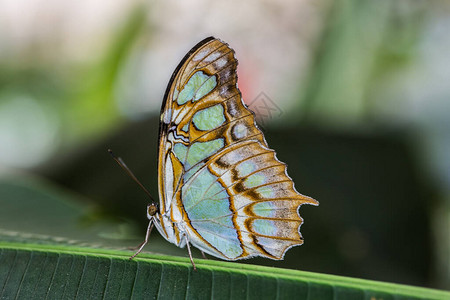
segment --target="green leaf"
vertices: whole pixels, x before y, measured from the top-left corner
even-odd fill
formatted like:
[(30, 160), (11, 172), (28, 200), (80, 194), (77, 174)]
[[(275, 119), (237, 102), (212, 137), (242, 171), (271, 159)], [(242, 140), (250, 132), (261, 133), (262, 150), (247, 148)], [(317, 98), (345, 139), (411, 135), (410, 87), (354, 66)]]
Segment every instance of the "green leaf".
[[(130, 262), (131, 251), (111, 250), (137, 244), (120, 238), (111, 240), (104, 237), (113, 236), (121, 227), (116, 222), (94, 222), (92, 226), (80, 225), (80, 221), (90, 211), (81, 197), (58, 188), (47, 182), (30, 178), (23, 177), (0, 180), (0, 299), (23, 299), (38, 298), (61, 299), (73, 298), (86, 299), (124, 299), (128, 298), (141, 299), (180, 299), (351, 299), (450, 299), (450, 292), (329, 275), (221, 261), (195, 259), (198, 271), (194, 271), (184, 249), (179, 249), (185, 257), (143, 253)], [(148, 249), (168, 254), (172, 245), (164, 241), (158, 247), (154, 235)], [(97, 246), (79, 247), (86, 243)]]
[(265, 267), (228, 262), (203, 260), (196, 259), (197, 271), (193, 270), (189, 260), (185, 258), (145, 254), (131, 261), (129, 260), (130, 252), (56, 245), (46, 245), (0, 242), (0, 299), (11, 299), (48, 298), (53, 299), (70, 298), (91, 299), (123, 299), (127, 298), (142, 299), (156, 298), (161, 299), (289, 299), (450, 299), (450, 293), (442, 291), (415, 287), (299, 271)]
[(111, 235), (118, 230), (119, 224), (101, 220), (90, 222), (88, 217), (92, 212), (85, 199), (66, 190), (59, 189), (50, 183), (36, 178), (23, 176), (15, 178), (5, 178), (0, 180), (0, 240), (27, 242), (33, 241), (54, 243), (59, 241), (63, 243), (97, 243), (108, 244), (109, 240), (101, 240), (101, 235)]
[[(58, 187), (48, 181), (30, 176), (20, 176), (22, 177), (0, 178), (0, 240), (12, 242), (62, 244), (79, 245), (96, 245), (100, 247), (111, 247), (125, 249), (139, 244), (145, 236), (144, 228), (139, 228), (133, 220), (114, 217), (101, 212), (86, 199), (72, 192)], [(186, 249), (181, 249), (167, 242), (159, 234), (154, 234), (146, 249), (153, 252), (175, 255), (186, 255)], [(146, 218), (144, 208), (142, 218)]]

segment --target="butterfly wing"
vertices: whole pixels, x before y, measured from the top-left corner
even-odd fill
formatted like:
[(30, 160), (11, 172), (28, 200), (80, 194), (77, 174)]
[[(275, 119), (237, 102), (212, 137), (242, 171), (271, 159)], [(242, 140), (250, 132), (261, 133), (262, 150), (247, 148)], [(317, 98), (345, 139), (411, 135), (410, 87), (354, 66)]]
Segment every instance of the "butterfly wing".
[(202, 41), (187, 54), (174, 73), (167, 89), (161, 113), (159, 155), (159, 186), (162, 214), (169, 215), (176, 226), (163, 224), (167, 228), (173, 228), (174, 242), (180, 244), (183, 234), (198, 248), (221, 259), (233, 260), (255, 256), (262, 256), (281, 260), (288, 248), (304, 243), (298, 230), (303, 221), (298, 212), (299, 206), (306, 203), (317, 206), (318, 202), (297, 192), (291, 179), (286, 172), (286, 165), (277, 159), (273, 150), (269, 149), (261, 131), (256, 126), (253, 113), (246, 108), (237, 85), (236, 60), (232, 49), (220, 40), (211, 37)]

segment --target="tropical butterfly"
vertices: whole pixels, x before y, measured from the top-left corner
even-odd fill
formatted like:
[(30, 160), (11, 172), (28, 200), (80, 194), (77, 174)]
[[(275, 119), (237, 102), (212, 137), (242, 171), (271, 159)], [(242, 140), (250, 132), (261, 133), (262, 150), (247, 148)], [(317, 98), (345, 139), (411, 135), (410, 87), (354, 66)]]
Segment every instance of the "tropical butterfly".
[(237, 61), (231, 48), (225, 43), (213, 37), (208, 37), (192, 48), (183, 59), (173, 73), (165, 93), (160, 114), (158, 179), (160, 202), (147, 205), (149, 223), (145, 240), (140, 246), (133, 258), (143, 249), (154, 225), (166, 240), (182, 248), (187, 246), (190, 259), (195, 269), (190, 249), (190, 244), (211, 255), (226, 260), (236, 260), (259, 256), (280, 260), (289, 248), (303, 243), (299, 228), (303, 221), (297, 210), (303, 204), (319, 205), (316, 200), (300, 194), (295, 190), (293, 182), (286, 172), (286, 165), (277, 159), (274, 151), (269, 148), (262, 133), (255, 124), (254, 115), (245, 105), (237, 85)]

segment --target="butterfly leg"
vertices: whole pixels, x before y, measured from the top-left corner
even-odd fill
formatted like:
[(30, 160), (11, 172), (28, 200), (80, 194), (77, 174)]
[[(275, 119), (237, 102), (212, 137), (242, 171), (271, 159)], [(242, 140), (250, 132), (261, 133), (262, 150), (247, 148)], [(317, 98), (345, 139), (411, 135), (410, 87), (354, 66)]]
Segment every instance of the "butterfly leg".
[(190, 246), (189, 240), (187, 235), (185, 235), (186, 239), (186, 243), (189, 256), (191, 262), (193, 266), (194, 271), (196, 271), (196, 267), (194, 262), (193, 259), (191, 251)]
[(145, 239), (138, 247), (138, 249), (136, 253), (130, 257), (130, 261), (131, 260), (139, 254), (147, 243), (151, 232), (154, 225), (153, 223), (153, 219), (151, 219), (148, 226), (146, 234)]
[(201, 252), (203, 259), (207, 259), (207, 258), (204, 252), (202, 250)]

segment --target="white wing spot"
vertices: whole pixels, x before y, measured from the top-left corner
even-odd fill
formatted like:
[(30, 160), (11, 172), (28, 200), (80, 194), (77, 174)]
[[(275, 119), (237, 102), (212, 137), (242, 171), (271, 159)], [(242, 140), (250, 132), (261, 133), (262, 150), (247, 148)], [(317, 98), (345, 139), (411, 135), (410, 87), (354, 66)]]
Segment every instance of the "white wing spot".
[(163, 122), (166, 124), (169, 124), (171, 121), (172, 114), (172, 110), (170, 107), (169, 110), (168, 108), (164, 114)]
[(203, 59), (208, 53), (208, 49), (204, 49), (194, 56), (193, 61), (198, 61)]
[(240, 123), (238, 124), (236, 124), (233, 128), (233, 133), (235, 137), (239, 139), (244, 138), (247, 134), (247, 128), (244, 124)]
[(204, 59), (205, 62), (211, 62), (217, 59), (221, 54), (220, 52), (217, 52), (213, 53)]
[[(221, 68), (226, 65), (227, 61), (225, 58), (222, 58), (216, 61), (216, 66), (217, 68)], [(228, 75), (227, 77), (229, 76), (229, 72), (228, 71)]]
[(236, 117), (238, 114), (238, 113), (235, 102), (233, 101), (228, 101), (227, 105), (228, 107), (228, 112), (232, 117)]
[(231, 165), (242, 160), (244, 157), (240, 151), (232, 151), (228, 153), (224, 157), (224, 161), (225, 159), (226, 163)]

